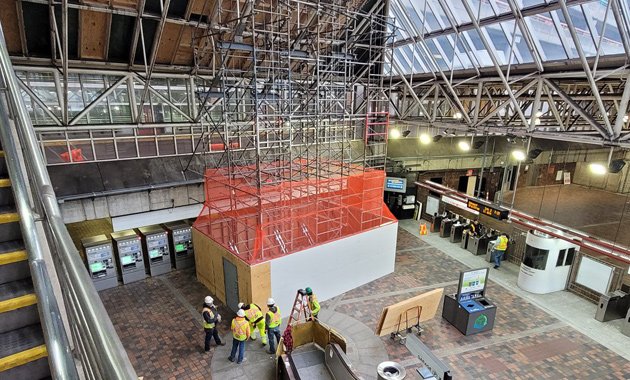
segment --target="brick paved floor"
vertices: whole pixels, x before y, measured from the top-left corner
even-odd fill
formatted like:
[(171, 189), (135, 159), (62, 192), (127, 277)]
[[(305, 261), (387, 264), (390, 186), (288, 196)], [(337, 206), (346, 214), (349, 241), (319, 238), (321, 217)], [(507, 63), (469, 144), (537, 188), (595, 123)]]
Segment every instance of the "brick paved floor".
[[(451, 367), (455, 379), (630, 379), (630, 366), (629, 362), (530, 303), (493, 282), (491, 277), (486, 295), (499, 307), (494, 328), (491, 332), (465, 337), (440, 317), (441, 307), (436, 318), (425, 324), (421, 340)], [(203, 336), (199, 312), (206, 289), (196, 281), (193, 270), (171, 272), (167, 275), (112, 289), (101, 292), (101, 297), (139, 375), (149, 379), (210, 379), (210, 363), (213, 352), (203, 353)], [(445, 293), (455, 292), (459, 270), (467, 268), (463, 264), (404, 230), (399, 229), (396, 272), (322, 303), (322, 308), (355, 318), (373, 330), (383, 307), (437, 287), (445, 287)], [(415, 369), (420, 363), (406, 347), (385, 337), (381, 340), (391, 359), (403, 363), (409, 371), (407, 379), (418, 379)], [(220, 304), (220, 312), (228, 322), (234, 315)], [(228, 336), (227, 322), (220, 325), (220, 336)]]

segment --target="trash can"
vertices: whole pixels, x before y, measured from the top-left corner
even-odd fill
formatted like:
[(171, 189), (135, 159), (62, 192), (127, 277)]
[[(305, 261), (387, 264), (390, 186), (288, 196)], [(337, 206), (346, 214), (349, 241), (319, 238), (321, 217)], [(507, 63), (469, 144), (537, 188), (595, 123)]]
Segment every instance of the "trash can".
[(406, 376), (406, 371), (404, 367), (400, 364), (396, 362), (391, 361), (387, 361), (379, 364), (377, 368), (377, 376), (378, 380), (403, 380)]

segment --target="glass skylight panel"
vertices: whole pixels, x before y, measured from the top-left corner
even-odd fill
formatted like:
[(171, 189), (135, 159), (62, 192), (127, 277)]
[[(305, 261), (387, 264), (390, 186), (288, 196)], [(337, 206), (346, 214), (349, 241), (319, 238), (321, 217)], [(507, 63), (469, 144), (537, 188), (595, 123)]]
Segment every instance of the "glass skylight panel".
[(474, 55), (476, 59), (482, 67), (487, 66), (492, 66), (493, 64), (491, 59), (487, 51), (484, 46), (482, 41), (479, 35), (476, 30), (462, 32), (467, 39), (468, 45), (470, 46), (472, 54)]
[(540, 5), (545, 4), (545, 0), (517, 0), (517, 3), (521, 9), (529, 8), (532, 7)]
[[(602, 48), (601, 55), (606, 55), (623, 54), (624, 50), (619, 29), (611, 9), (608, 10), (608, 14), (606, 17), (606, 5), (601, 3), (587, 3), (582, 6), (585, 18), (592, 24), (596, 34), (594, 38), (596, 44), (599, 43), (600, 35), (603, 29), (604, 38), (602, 40)], [(606, 20), (605, 28), (603, 28), (604, 20)]]
[[(569, 13), (577, 36), (580, 42), (581, 47), (586, 56), (593, 56), (596, 54), (596, 50), (591, 33), (579, 7), (578, 10), (569, 8)], [(558, 21), (558, 30), (562, 35), (562, 39), (565, 45), (570, 51), (570, 58), (578, 58), (579, 55), (568, 26), (563, 14), (559, 9), (553, 12)]]
[(533, 16), (525, 17), (525, 21), (535, 41), (534, 40), (543, 61), (559, 60), (563, 60), (567, 59), (567, 56), (550, 14), (548, 12)]
[(502, 28), (506, 35), (508, 42), (511, 43), (513, 38), (514, 40), (512, 64), (520, 63), (520, 64), (533, 62), (532, 54), (528, 45), (525, 39), (522, 34), (521, 30), (513, 19), (509, 21), (506, 21), (500, 24)]
[(488, 0), (461, 0), (463, 1), (467, 1), (470, 6), (472, 10), (473, 15), (475, 16), (477, 20), (490, 17), (494, 17), (495, 14)]
[(465, 7), (461, 2), (466, 0), (449, 0), (448, 2), (450, 10), (455, 18), (458, 25), (471, 23), (471, 20), (467, 13)]
[(503, 31), (499, 25), (496, 24), (491, 26), (481, 28), (486, 35), (486, 39), (491, 43), (491, 47), (493, 48), (495, 57), (496, 57), (500, 65), (507, 65), (511, 59), (509, 58), (511, 52), (510, 45)]

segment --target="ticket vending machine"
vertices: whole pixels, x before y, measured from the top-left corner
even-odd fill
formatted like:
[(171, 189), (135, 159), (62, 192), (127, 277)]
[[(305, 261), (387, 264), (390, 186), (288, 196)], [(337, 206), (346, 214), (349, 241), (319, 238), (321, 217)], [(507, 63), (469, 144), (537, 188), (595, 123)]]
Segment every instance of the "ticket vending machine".
[(446, 320), (460, 331), (463, 335), (470, 335), (491, 330), (493, 329), (497, 308), (492, 302), (485, 297), (485, 290), (488, 280), (489, 268), (481, 268), (479, 269), (470, 270), (460, 272), (459, 285), (457, 294), (445, 295), (442, 316)]
[(95, 288), (98, 291), (118, 286), (118, 280), (113, 248), (111, 240), (105, 235), (96, 236), (85, 238), (81, 240), (87, 268)]
[(192, 237), (192, 227), (184, 221), (178, 221), (166, 223), (162, 226), (168, 231), (169, 239), (169, 246), (171, 254), (171, 262), (177, 270), (178, 269), (192, 267), (195, 265), (193, 244)]
[(170, 255), (168, 233), (160, 225), (152, 225), (136, 229), (142, 239), (142, 244), (144, 251), (144, 255), (146, 271), (148, 275), (155, 276), (167, 273), (171, 271), (171, 259)]
[(146, 272), (144, 266), (143, 250), (140, 238), (133, 229), (116, 232), (111, 234), (117, 267), (119, 277), (124, 284), (142, 280), (146, 278)]

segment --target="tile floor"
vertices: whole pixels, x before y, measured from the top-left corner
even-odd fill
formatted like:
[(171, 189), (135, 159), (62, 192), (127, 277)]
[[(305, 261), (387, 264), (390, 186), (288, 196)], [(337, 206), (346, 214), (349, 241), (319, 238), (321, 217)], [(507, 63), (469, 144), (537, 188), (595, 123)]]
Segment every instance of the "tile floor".
[[(494, 328), (491, 332), (465, 337), (439, 316), (425, 324), (421, 340), (451, 367), (455, 379), (630, 379), (630, 362), (574, 327), (574, 321), (562, 319), (503, 283), (508, 267), (499, 283), (490, 279), (487, 295), (499, 307)], [(193, 271), (179, 271), (101, 292), (101, 297), (139, 375), (149, 379), (208, 379), (212, 378), (210, 366), (214, 349), (209, 353), (203, 353), (203, 334), (199, 312), (203, 298), (207, 292), (195, 279)], [(435, 238), (424, 241), (401, 227), (399, 231), (395, 272), (389, 275), (322, 303), (324, 310), (356, 319), (372, 330), (384, 306), (438, 287), (444, 287), (446, 292), (455, 292), (459, 272), (468, 266), (448, 252), (450, 243)], [(381, 341), (390, 359), (401, 362), (408, 370), (407, 379), (419, 379), (414, 369), (419, 366), (419, 360), (404, 346), (383, 337)], [(219, 309), (225, 320), (230, 320), (233, 314), (220, 304)], [(227, 336), (227, 322), (220, 325), (220, 336)]]

